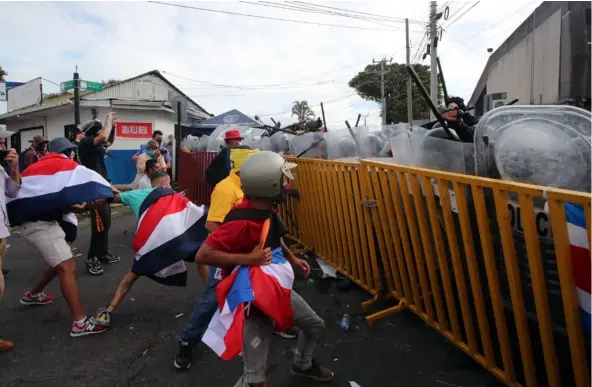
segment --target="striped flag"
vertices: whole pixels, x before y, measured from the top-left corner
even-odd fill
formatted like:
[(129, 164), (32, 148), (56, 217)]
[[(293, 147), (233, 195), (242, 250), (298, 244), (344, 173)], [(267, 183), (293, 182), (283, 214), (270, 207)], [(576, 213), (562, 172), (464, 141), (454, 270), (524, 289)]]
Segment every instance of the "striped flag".
[[(245, 313), (249, 313), (249, 307), (255, 307), (274, 321), (276, 329), (280, 331), (290, 328), (294, 323), (290, 297), (294, 279), (294, 273), (290, 263), (284, 258), (281, 247), (273, 250), (272, 264), (263, 266), (237, 266), (229, 276), (225, 278), (217, 285), (216, 292), (218, 307), (201, 341), (207, 345), (224, 360), (229, 360), (242, 353), (243, 341), (243, 328)], [(263, 232), (262, 241), (265, 241), (267, 232)], [(269, 221), (267, 219), (264, 229), (268, 229)]]
[(143, 275), (165, 285), (176, 286), (185, 286), (187, 282), (187, 272), (184, 260), (192, 262), (197, 251), (207, 236), (207, 232), (205, 228), (206, 214), (205, 206), (198, 207), (186, 198), (170, 189), (158, 188), (151, 192), (141, 205), (139, 213), (140, 218), (137, 227), (136, 235), (132, 245), (136, 254), (132, 267), (132, 272), (139, 275)]
[(103, 199), (114, 198), (109, 183), (97, 173), (85, 167), (80, 165), (63, 155), (55, 153), (50, 153), (36, 163), (29, 166), (22, 172), (22, 184), (16, 198), (7, 200), (7, 210), (10, 223), (15, 226), (27, 221), (36, 220), (39, 215), (55, 213), (60, 213), (72, 205)]
[(572, 262), (582, 318), (582, 324), (589, 332), (591, 329), (591, 280), (592, 266), (585, 220), (585, 214), (582, 207), (574, 204), (566, 203), (565, 208)]

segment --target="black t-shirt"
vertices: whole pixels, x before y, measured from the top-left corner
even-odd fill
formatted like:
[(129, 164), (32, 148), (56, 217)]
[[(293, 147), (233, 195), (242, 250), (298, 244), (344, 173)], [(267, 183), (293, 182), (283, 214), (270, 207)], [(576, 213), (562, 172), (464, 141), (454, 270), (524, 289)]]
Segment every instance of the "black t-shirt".
[(107, 180), (109, 180), (104, 160), (106, 149), (103, 145), (94, 145), (94, 138), (90, 136), (85, 136), (80, 142), (78, 146), (78, 156), (82, 165), (98, 173)]

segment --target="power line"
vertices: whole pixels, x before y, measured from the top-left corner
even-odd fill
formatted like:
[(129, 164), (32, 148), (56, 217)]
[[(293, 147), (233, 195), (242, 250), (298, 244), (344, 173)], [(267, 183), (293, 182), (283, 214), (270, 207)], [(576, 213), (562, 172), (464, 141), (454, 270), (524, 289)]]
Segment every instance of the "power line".
[(443, 29), (444, 33), (445, 32), (454, 39), (465, 47), (470, 50), (481, 54), (486, 54), (482, 52), (475, 49), (476, 48), (471, 47), (468, 45), (466, 43), (450, 33), (447, 29)]
[[(290, 3), (302, 4), (307, 6), (311, 6), (321, 8), (333, 9), (335, 10), (365, 15), (372, 16), (376, 18), (380, 18), (384, 20), (389, 21), (387, 20), (394, 21), (405, 22), (405, 18), (400, 18), (388, 17), (381, 15), (346, 9), (317, 4), (306, 3), (299, 1), (294, 1)], [(427, 23), (422, 21), (416, 20), (412, 20), (410, 18), (409, 23), (425, 25)]]
[(495, 22), (484, 28), (471, 34), (467, 35), (468, 38), (478, 35), (485, 31), (498, 26), (505, 23), (510, 17), (517, 14), (522, 11), (526, 8), (532, 5), (533, 1), (529, 2), (525, 5), (515, 10), (510, 13), (499, 19)]
[[(357, 93), (353, 93), (348, 95), (331, 100), (322, 102), (324, 105), (339, 101), (348, 98), (352, 96), (357, 95)], [(257, 114), (259, 117), (263, 117), (279, 115), (289, 113), (292, 111), (282, 111), (284, 112), (280, 112), (268, 114)], [(321, 103), (313, 105), (309, 105), (309, 107), (316, 107), (321, 105), (319, 104)]]
[(199, 7), (168, 3), (164, 2), (156, 1), (148, 1), (151, 3), (195, 10), (239, 16), (249, 17), (268, 20), (282, 21), (287, 22), (302, 24), (306, 24), (313, 25), (355, 29), (362, 30), (385, 31), (391, 32), (395, 32), (400, 31), (393, 29), (384, 29), (378, 28), (347, 25), (332, 24), (328, 23), (311, 22), (300, 20), (288, 19), (265, 16), (260, 15), (246, 14), (236, 12), (217, 10)]
[[(465, 2), (458, 8), (458, 9), (449, 16), (448, 20), (450, 20), (452, 23), (453, 18), (467, 6), (471, 3)], [(448, 21), (445, 21), (442, 26), (444, 28), (449, 26), (444, 26)]]
[(477, 1), (469, 8), (459, 16), (448, 24), (447, 27), (448, 28), (449, 28), (456, 22), (461, 18), (467, 13), (480, 3), (480, 1)]
[[(299, 4), (284, 4), (278, 3), (260, 2), (240, 1), (243, 3), (252, 5), (268, 7), (301, 12), (317, 14), (350, 18), (364, 21), (392, 28), (397, 28), (398, 32), (401, 30), (392, 25), (379, 22), (366, 17), (351, 15), (324, 10), (319, 9), (300, 6)], [(392, 22), (400, 22), (398, 21), (389, 21)]]

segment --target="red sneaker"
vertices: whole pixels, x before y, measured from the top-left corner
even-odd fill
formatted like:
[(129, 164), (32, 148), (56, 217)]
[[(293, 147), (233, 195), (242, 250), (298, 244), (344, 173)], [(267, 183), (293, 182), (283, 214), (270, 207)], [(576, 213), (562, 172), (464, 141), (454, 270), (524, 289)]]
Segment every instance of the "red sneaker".
[(54, 301), (55, 297), (47, 295), (42, 292), (38, 294), (34, 295), (27, 291), (24, 296), (21, 298), (20, 303), (24, 305), (45, 305), (50, 304)]
[(73, 322), (70, 337), (77, 337), (96, 334), (104, 332), (109, 328), (96, 324), (94, 318), (89, 318), (87, 317), (83, 323)]

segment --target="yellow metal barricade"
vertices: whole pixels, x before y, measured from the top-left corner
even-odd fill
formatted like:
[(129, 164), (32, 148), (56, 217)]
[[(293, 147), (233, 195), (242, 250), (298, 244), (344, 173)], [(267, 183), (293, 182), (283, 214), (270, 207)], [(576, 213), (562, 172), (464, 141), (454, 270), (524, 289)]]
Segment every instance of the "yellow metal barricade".
[(292, 185), (299, 190), (299, 199), (288, 199), (281, 209), (284, 219), (292, 217), (298, 225), (293, 229), (294, 222), (290, 220), (288, 222), (292, 237), (306, 250), (312, 251), (344, 275), (374, 296), (373, 300), (362, 305), (366, 306), (375, 301), (382, 292), (382, 283), (377, 262), (377, 253), (374, 239), (372, 214), (369, 208), (361, 205), (372, 198), (367, 195), (368, 174), (359, 163), (352, 163), (306, 159), (287, 159), (297, 163), (299, 167), (295, 170), (296, 178)]
[[(356, 170), (358, 181), (368, 181), (364, 194), (377, 200), (369, 218), (373, 218), (379, 249), (378, 254), (385, 272), (385, 287), (392, 296), (400, 301), (399, 305), (367, 317), (370, 322), (407, 307), (466, 353), (508, 385), (549, 386), (572, 385), (580, 387), (589, 386), (589, 366), (573, 274), (564, 205), (569, 203), (582, 205), (586, 213), (586, 229), (590, 236), (590, 195), (496, 180), (363, 160)], [(552, 282), (545, 278), (550, 270), (542, 254), (533, 199), (547, 199), (555, 260), (560, 292), (548, 288)], [(302, 161), (305, 175), (336, 175), (335, 169), (354, 173), (340, 164), (325, 162), (321, 164)], [(517, 199), (520, 209), (520, 239), (525, 246), (525, 252), (518, 255), (508, 200), (510, 196)], [(337, 186), (329, 186), (325, 180), (319, 179), (306, 191), (338, 189), (341, 193), (333, 193), (334, 199), (348, 195)], [(325, 223), (336, 244), (350, 239), (346, 232), (337, 232), (339, 225)], [(331, 211), (323, 210), (314, 214), (318, 226), (327, 221), (320, 218), (331, 216)], [(313, 212), (323, 205), (309, 204)], [(333, 250), (329, 250), (329, 260), (336, 256)], [(342, 208), (338, 200), (330, 206)], [(325, 241), (321, 235), (312, 242)], [(340, 270), (350, 268), (338, 265)]]

